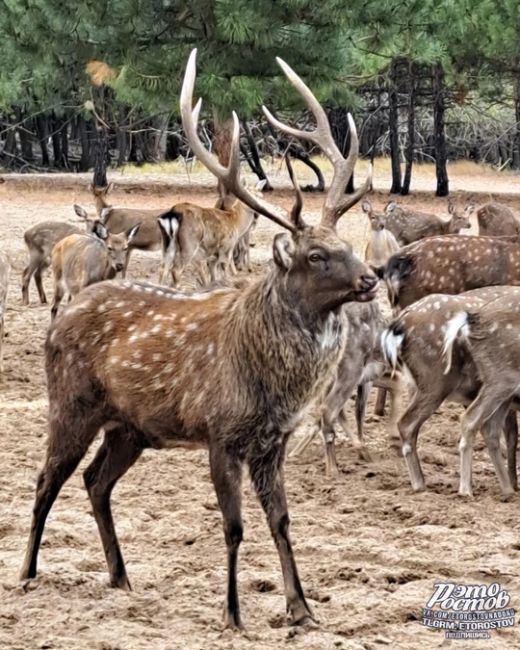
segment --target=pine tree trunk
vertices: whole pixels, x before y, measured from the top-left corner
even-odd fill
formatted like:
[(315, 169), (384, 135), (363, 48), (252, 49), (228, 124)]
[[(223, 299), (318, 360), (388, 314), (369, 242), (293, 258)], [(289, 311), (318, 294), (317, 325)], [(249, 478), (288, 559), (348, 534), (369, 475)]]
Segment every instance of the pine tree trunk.
[(249, 165), (251, 169), (257, 176), (260, 181), (266, 181), (263, 187), (262, 192), (268, 192), (273, 190), (263, 168), (255, 140), (251, 132), (248, 122), (244, 120), (243, 125), (244, 130), (249, 147), (249, 152), (244, 152)]
[(48, 120), (47, 116), (41, 114), (36, 116), (35, 120), (35, 124), (38, 141), (41, 150), (42, 166), (45, 167), (49, 167), (50, 163), (48, 147)]
[(449, 184), (447, 172), (447, 152), (445, 136), (445, 100), (444, 71), (441, 63), (435, 63), (432, 70), (433, 78), (434, 108), (434, 137), (436, 168), (437, 183), (436, 196), (447, 196), (449, 193)]
[(80, 114), (77, 118), (77, 128), (79, 136), (81, 151), (79, 166), (80, 171), (85, 172), (91, 167), (91, 151), (89, 134), (86, 121)]
[[(513, 74), (513, 97), (515, 112), (515, 128), (513, 138), (512, 165), (511, 165), (513, 169), (520, 169), (520, 69), (516, 68)], [(519, 62), (516, 62), (518, 67)]]
[(156, 139), (154, 157), (157, 162), (164, 162), (166, 158), (167, 142), (169, 119), (169, 115), (159, 116), (155, 121), (158, 131), (156, 134)]
[(69, 144), (68, 133), (68, 125), (67, 120), (63, 119), (60, 131), (61, 146), (62, 156), (62, 163), (65, 168), (69, 170), (69, 163), (68, 154), (69, 156), (68, 148)]
[(56, 168), (60, 168), (63, 166), (61, 141), (60, 132), (60, 121), (57, 117), (53, 115), (51, 122), (51, 140), (53, 149), (54, 167)]
[(99, 126), (97, 132), (97, 136), (93, 146), (94, 154), (94, 170), (93, 183), (94, 187), (106, 187), (108, 184), (106, 170), (108, 147), (108, 142), (106, 130), (103, 126)]
[(30, 120), (23, 120), (23, 116), (20, 109), (17, 113), (18, 121), (21, 126), (17, 129), (20, 142), (21, 152), (21, 156), (25, 162), (33, 162), (34, 158), (32, 144), (32, 133), (30, 132), (31, 122)]
[(412, 60), (409, 64), (409, 82), (408, 105), (407, 136), (407, 145), (405, 151), (405, 169), (401, 193), (403, 195), (408, 195), (410, 190), (414, 152), (415, 140), (415, 106), (416, 80), (417, 66)]
[(392, 183), (390, 193), (399, 193), (402, 187), (401, 180), (399, 141), (398, 103), (395, 63), (393, 61), (390, 71), (388, 100), (389, 108), (390, 153), (392, 176)]

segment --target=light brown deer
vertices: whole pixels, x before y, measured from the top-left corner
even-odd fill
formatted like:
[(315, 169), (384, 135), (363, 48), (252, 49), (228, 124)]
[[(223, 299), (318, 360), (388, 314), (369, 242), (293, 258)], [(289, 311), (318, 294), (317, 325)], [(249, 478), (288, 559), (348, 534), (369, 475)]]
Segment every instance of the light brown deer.
[(377, 269), (378, 275), (385, 280), (390, 303), (394, 309), (402, 309), (425, 296), (434, 293), (456, 294), (473, 289), (493, 285), (520, 285), (520, 242), (491, 237), (446, 235), (437, 237), (431, 237), (406, 246), (390, 257), (384, 266)]
[(454, 315), (448, 324), (445, 340), (445, 353), (448, 359), (448, 370), (452, 356), (452, 351), (456, 338), (459, 334), (467, 345), (481, 383), (478, 394), (464, 414), (461, 427), (460, 451), (461, 457), (461, 479), (460, 494), (472, 497), (472, 453), (476, 433), (481, 430), (487, 434), (486, 442), (504, 497), (509, 497), (517, 487), (515, 470), (514, 476), (505, 469), (500, 452), (500, 432), (510, 417), (512, 407), (520, 410), (520, 287), (501, 287), (493, 299), (481, 305), (469, 305)]
[(204, 208), (192, 203), (178, 203), (168, 212), (162, 215), (158, 221), (163, 241), (163, 260), (160, 276), (161, 285), (166, 283), (171, 276), (173, 287), (177, 285), (188, 265), (193, 265), (195, 279), (199, 287), (203, 287), (212, 282), (225, 280), (229, 273), (236, 272), (233, 260), (234, 250), (241, 239), (247, 236), (254, 222), (254, 212), (234, 198), (219, 199), (218, 205), (222, 205), (224, 209), (214, 208)]
[(126, 253), (139, 229), (139, 224), (120, 234), (109, 233), (100, 222), (95, 222), (92, 235), (82, 234), (72, 234), (62, 239), (54, 246), (51, 256), (51, 261), (54, 278), (54, 298), (51, 310), (51, 318), (55, 317), (62, 299), (67, 292), (70, 299), (86, 287), (97, 282), (113, 278), (117, 273), (123, 270)]
[[(463, 340), (457, 340), (457, 334), (467, 321), (460, 314), (477, 310), (496, 300), (510, 300), (511, 291), (520, 297), (520, 289), (505, 287), (486, 287), (456, 295), (434, 294), (421, 299), (405, 309), (383, 334), (382, 339), (383, 354), (391, 368), (404, 370), (404, 374), (413, 380), (414, 390), (413, 398), (398, 422), (403, 454), (414, 490), (424, 490), (425, 482), (417, 451), (417, 439), (422, 426), (446, 400), (457, 402), (467, 406), (477, 397), (482, 385), (482, 376), (476, 364), (473, 352)], [(508, 493), (511, 485), (517, 486), (516, 462), (517, 432), (516, 416), (512, 411), (502, 423), (508, 450), (509, 479), (504, 479), (504, 474), (497, 465), (496, 448), (496, 436), (491, 425), (483, 420), (479, 421), (504, 494)], [(459, 494), (471, 494), (467, 471), (461, 471)]]
[(462, 212), (453, 202), (448, 201), (448, 210), (451, 216), (449, 220), (445, 221), (436, 215), (417, 211), (397, 205), (394, 201), (390, 201), (385, 208), (385, 227), (392, 232), (398, 242), (402, 246), (415, 242), (427, 237), (450, 234), (458, 234), (461, 229), (469, 229), (471, 225), (469, 219), (469, 210), (466, 206)]
[(362, 210), (369, 218), (371, 229), (370, 236), (370, 240), (365, 249), (365, 261), (370, 264), (377, 266), (381, 266), (385, 264), (389, 257), (400, 249), (400, 246), (392, 232), (385, 227), (386, 218), (384, 214), (379, 212), (375, 212), (371, 204), (367, 199), (362, 202)]
[[(42, 281), (42, 273), (50, 266), (52, 248), (63, 238), (72, 234), (81, 234), (86, 232), (75, 225), (62, 222), (46, 221), (34, 225), (24, 232), (24, 238), (29, 254), (29, 262), (22, 275), (22, 304), (29, 305), (29, 285), (33, 274), (40, 300), (43, 305), (47, 300)], [(75, 205), (74, 208), (77, 215), (84, 219), (87, 232), (92, 232), (94, 220), (89, 218), (83, 208)]]
[(3, 349), (4, 327), (5, 314), (10, 272), (10, 264), (7, 256), (0, 251), (0, 374), (3, 374)]
[(106, 556), (112, 586), (128, 589), (129, 583), (110, 511), (110, 494), (117, 481), (140, 456), (144, 448), (209, 447), (210, 470), (224, 522), (228, 561), (226, 624), (232, 628), (241, 626), (236, 576), (239, 545), (242, 539), (240, 492), (242, 469), (245, 462), (264, 510), (280, 557), (290, 620), (299, 625), (313, 618), (301, 587), (289, 535), (289, 522), (283, 478), (283, 461), (287, 440), (309, 402), (327, 381), (341, 354), (346, 333), (339, 312), (344, 302), (373, 300), (378, 279), (335, 232), (337, 221), (370, 188), (371, 178), (353, 194), (343, 192), (357, 160), (358, 140), (351, 117), (351, 150), (345, 160), (335, 144), (325, 112), (304, 82), (282, 60), (277, 60), (318, 121), (316, 129), (304, 135), (321, 146), (334, 165), (334, 174), (318, 225), (310, 226), (302, 219), (300, 190), (290, 215), (280, 216), (277, 210), (252, 195), (240, 182), (239, 122), (235, 113), (229, 167), (223, 167), (204, 148), (195, 130), (201, 103), (191, 110), (196, 71), (194, 50), (189, 58), (181, 95), (181, 117), (192, 151), (232, 194), (288, 231), (276, 235), (273, 245), (274, 264), (267, 274), (242, 287), (188, 295), (147, 284), (109, 281), (87, 288), (53, 321), (46, 344), (50, 431), (45, 464), (39, 477), (28, 546), (21, 574), (22, 579), (34, 578), (45, 519), (61, 487), (80, 462), (101, 427), (105, 430), (104, 441), (84, 475)]
[[(489, 202), (476, 209), (477, 221), (478, 221), (479, 235), (484, 236), (501, 236), (516, 237), (520, 239), (520, 220), (508, 206), (495, 202)], [(473, 212), (476, 206), (475, 199), (468, 201), (467, 211)]]

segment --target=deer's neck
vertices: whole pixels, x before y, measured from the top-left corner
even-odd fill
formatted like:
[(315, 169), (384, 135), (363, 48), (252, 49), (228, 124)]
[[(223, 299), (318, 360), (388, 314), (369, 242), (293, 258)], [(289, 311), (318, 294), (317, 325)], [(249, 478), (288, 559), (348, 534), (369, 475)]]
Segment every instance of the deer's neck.
[(95, 195), (95, 203), (98, 214), (100, 214), (102, 210), (108, 207), (110, 207), (103, 195)]
[(274, 271), (243, 294), (234, 314), (230, 315), (228, 332), (232, 333), (230, 340), (234, 348), (233, 355), (241, 365), (246, 375), (247, 382), (251, 389), (265, 397), (267, 408), (274, 413), (282, 413), (284, 419), (302, 409), (328, 380), (331, 372), (336, 365), (345, 343), (346, 334), (341, 309), (323, 314), (312, 314), (307, 311), (302, 301), (297, 302), (289, 295), (279, 274)]

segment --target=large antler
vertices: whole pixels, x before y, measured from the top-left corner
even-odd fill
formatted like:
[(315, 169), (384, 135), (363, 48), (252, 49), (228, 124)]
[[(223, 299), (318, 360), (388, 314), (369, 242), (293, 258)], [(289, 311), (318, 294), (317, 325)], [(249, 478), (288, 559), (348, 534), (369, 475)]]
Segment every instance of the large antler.
[(345, 189), (354, 169), (358, 157), (359, 143), (355, 126), (352, 116), (348, 113), (348, 120), (350, 132), (350, 148), (347, 158), (343, 157), (333, 138), (327, 116), (323, 108), (310, 89), (289, 65), (277, 56), (277, 61), (288, 79), (302, 97), (316, 120), (316, 128), (310, 132), (297, 129), (283, 123), (276, 119), (266, 107), (262, 107), (267, 118), (274, 126), (288, 134), (300, 139), (310, 140), (319, 146), (334, 167), (334, 174), (322, 211), (321, 224), (335, 229), (338, 220), (345, 212), (362, 198), (365, 193), (371, 189), (372, 181), (372, 167), (370, 166), (366, 181), (358, 190), (351, 194), (345, 194)]
[(189, 143), (195, 155), (205, 166), (222, 184), (228, 192), (232, 194), (256, 212), (261, 214), (294, 233), (304, 225), (301, 216), (301, 197), (296, 199), (295, 207), (290, 214), (284, 211), (288, 215), (288, 219), (277, 214), (276, 209), (250, 193), (240, 180), (239, 119), (233, 110), (233, 131), (229, 162), (227, 167), (222, 166), (213, 155), (205, 149), (197, 133), (197, 124), (202, 102), (200, 98), (192, 110), (193, 94), (196, 76), (196, 58), (197, 50), (193, 49), (188, 60), (180, 98), (180, 108), (183, 127)]

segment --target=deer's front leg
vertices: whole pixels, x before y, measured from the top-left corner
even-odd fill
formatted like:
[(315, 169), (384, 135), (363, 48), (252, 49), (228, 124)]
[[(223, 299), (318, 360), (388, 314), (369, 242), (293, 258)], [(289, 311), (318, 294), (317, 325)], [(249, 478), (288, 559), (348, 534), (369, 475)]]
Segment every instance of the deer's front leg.
[(227, 628), (238, 629), (242, 628), (237, 587), (237, 568), (239, 547), (243, 537), (243, 526), (241, 516), (241, 464), (237, 459), (232, 457), (224, 450), (214, 446), (210, 451), (210, 463), (211, 475), (218, 501), (223, 517), (224, 534), (227, 547), (228, 576), (226, 608), (224, 614), (224, 623)]
[(286, 500), (282, 463), (283, 463), (284, 445), (280, 445), (275, 448), (249, 458), (249, 466), (252, 481), (267, 518), (268, 523), (279, 554), (283, 576), (287, 607), (290, 623), (294, 625), (302, 625), (316, 620), (305, 599), (299, 576), (289, 535), (289, 518)]

